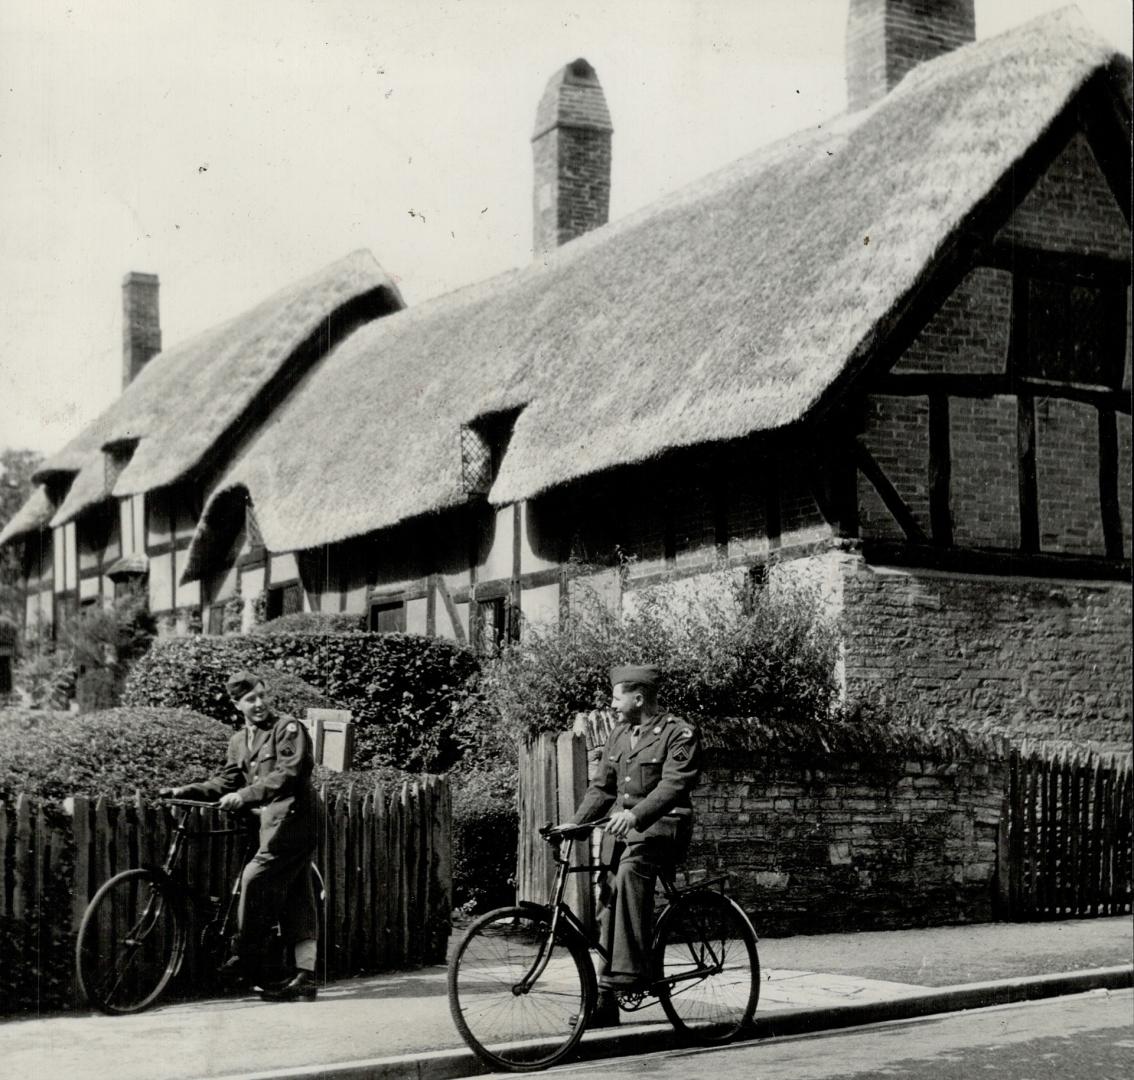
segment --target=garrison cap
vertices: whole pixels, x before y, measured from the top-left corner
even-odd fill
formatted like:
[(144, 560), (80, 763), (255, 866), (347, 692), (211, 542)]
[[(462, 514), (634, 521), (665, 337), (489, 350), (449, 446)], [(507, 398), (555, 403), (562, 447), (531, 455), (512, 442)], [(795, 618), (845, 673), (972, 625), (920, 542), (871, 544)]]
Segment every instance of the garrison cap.
[(253, 672), (246, 670), (240, 670), (229, 676), (226, 682), (226, 688), (229, 695), (235, 702), (254, 689), (257, 684), (263, 684), (264, 680)]
[(611, 667), (609, 674), (612, 686), (626, 682), (637, 683), (656, 686), (659, 679), (659, 669), (653, 665), (627, 665)]

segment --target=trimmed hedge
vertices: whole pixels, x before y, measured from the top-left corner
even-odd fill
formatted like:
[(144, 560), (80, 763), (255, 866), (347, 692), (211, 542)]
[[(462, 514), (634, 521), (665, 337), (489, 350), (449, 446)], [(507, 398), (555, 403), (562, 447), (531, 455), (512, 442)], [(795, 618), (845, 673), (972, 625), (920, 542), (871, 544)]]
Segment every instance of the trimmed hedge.
[(20, 792), (48, 800), (60, 800), (72, 795), (130, 797), (137, 789), (145, 793), (215, 773), (223, 762), (230, 730), (210, 718), (181, 709), (123, 707), (85, 714), (25, 709), (0, 710), (0, 742), (5, 747), (0, 759), (0, 801), (12, 801)]
[(267, 621), (251, 628), (253, 634), (328, 634), (358, 632), (366, 630), (366, 616), (362, 614), (307, 612), (296, 612)]
[(131, 669), (124, 692), (124, 703), (186, 708), (225, 720), (233, 710), (223, 689), (226, 676), (236, 669), (249, 668), (266, 675), (270, 691), (278, 672), (298, 676), (353, 713), (355, 722), (355, 766), (364, 770), (385, 764), (415, 773), (444, 772), (460, 759), (461, 748), (455, 733), (455, 706), (464, 698), (466, 683), (477, 670), (477, 659), (467, 650), (445, 640), (401, 634), (261, 634), (241, 636), (162, 639)]

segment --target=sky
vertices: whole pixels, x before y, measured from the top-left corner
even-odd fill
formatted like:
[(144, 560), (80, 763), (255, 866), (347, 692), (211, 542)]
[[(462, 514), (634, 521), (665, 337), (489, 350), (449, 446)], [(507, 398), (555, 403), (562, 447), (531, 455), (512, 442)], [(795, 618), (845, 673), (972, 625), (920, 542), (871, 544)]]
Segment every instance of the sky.
[[(371, 250), (411, 305), (526, 262), (531, 258), (531, 137), (536, 105), (550, 76), (579, 55), (591, 61), (603, 86), (614, 124), (611, 209), (613, 220), (781, 135), (822, 122), (845, 109), (844, 46), (846, 0), (196, 0), (6, 0), (0, 14), (0, 446), (56, 451), (121, 392), (121, 280), (129, 270), (159, 274), (163, 344), (174, 345), (359, 248)], [(1064, 0), (976, 0), (977, 37), (987, 37), (1062, 5)], [(1110, 44), (1130, 52), (1131, 0), (1078, 0), (1083, 16)]]

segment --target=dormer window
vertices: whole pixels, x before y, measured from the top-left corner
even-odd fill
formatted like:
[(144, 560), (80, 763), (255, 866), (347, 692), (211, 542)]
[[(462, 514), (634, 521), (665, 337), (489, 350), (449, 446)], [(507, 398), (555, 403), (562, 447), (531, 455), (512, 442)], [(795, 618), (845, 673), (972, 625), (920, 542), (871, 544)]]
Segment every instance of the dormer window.
[(497, 476), (520, 409), (515, 408), (482, 416), (460, 428), (461, 481), (464, 490), (468, 496), (487, 495)]
[(112, 441), (103, 445), (103, 450), (105, 470), (105, 493), (111, 493), (119, 477), (130, 461), (139, 442), (139, 438), (130, 438)]

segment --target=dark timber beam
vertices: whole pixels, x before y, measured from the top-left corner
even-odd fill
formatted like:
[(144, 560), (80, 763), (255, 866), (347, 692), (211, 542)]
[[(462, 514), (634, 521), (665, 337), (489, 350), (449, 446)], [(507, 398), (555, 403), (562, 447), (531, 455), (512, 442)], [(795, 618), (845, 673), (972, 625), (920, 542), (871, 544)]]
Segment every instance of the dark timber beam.
[(929, 544), (929, 539), (906, 504), (866, 446), (861, 437), (855, 440), (855, 457), (859, 468), (875, 489), (909, 541), (922, 544)]

